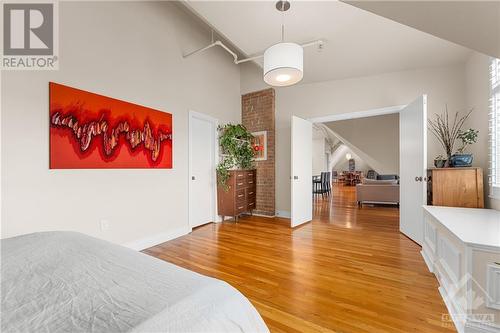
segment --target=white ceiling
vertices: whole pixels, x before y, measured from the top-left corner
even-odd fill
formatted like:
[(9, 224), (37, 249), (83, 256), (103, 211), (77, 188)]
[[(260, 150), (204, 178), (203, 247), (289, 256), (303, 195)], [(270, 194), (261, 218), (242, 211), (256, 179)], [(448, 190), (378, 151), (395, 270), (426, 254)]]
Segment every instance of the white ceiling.
[[(471, 51), (463, 47), (338, 1), (292, 1), (290, 10), (285, 13), (285, 40), (300, 43), (320, 38), (328, 41), (320, 52), (316, 47), (306, 48), (304, 54), (304, 82), (322, 81), (379, 74), (389, 72), (462, 63), (467, 59)], [(245, 53), (249, 55), (261, 54), (266, 48), (280, 41), (281, 14), (276, 10), (274, 1), (188, 1), (187, 6)]]
[(434, 35), (489, 55), (500, 58), (500, 1), (368, 1), (364, 0), (349, 1), (343, 1), (357, 7), (363, 9)]

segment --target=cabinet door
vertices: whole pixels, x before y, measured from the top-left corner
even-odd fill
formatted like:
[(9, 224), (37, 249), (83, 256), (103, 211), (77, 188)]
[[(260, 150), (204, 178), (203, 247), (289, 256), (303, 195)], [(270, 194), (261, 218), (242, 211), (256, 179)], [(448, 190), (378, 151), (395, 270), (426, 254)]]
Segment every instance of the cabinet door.
[(433, 205), (440, 206), (465, 207), (470, 208), (480, 208), (477, 178), (477, 169), (447, 169), (445, 170), (433, 172), (432, 184), (433, 188)]

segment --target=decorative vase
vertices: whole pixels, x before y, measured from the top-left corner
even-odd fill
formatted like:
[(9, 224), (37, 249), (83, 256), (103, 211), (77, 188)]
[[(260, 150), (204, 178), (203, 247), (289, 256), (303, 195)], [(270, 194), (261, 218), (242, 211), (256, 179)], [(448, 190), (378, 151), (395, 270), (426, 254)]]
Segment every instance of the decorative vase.
[(434, 164), (436, 168), (444, 168), (446, 164), (447, 160), (442, 160), (436, 159), (438, 160), (434, 160)]
[(454, 167), (468, 167), (472, 166), (473, 156), (472, 154), (453, 154), (451, 157), (451, 166)]

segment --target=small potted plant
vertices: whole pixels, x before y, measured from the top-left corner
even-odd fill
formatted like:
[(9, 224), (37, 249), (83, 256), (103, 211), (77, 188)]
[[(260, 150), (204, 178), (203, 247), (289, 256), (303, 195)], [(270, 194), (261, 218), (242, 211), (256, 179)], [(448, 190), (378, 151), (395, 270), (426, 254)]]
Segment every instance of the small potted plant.
[(472, 144), (476, 143), (479, 131), (471, 128), (464, 131), (460, 131), (457, 137), (462, 141), (462, 146), (458, 149), (456, 153), (451, 156), (451, 160), (452, 166), (457, 167), (471, 167), (473, 159), (473, 154), (469, 153), (465, 153), (466, 147)]
[(447, 158), (446, 158), (441, 154), (439, 154), (439, 155), (435, 157), (434, 162), (434, 166), (437, 168), (444, 168), (446, 166)]

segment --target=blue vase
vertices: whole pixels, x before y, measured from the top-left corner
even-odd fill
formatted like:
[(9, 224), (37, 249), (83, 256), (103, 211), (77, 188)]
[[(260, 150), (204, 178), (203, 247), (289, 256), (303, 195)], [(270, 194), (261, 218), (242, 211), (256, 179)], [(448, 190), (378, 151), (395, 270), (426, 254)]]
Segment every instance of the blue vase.
[(473, 156), (472, 154), (453, 154), (451, 157), (451, 165), (454, 167), (468, 167), (472, 166)]

